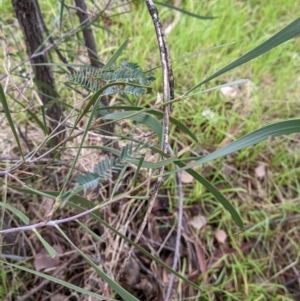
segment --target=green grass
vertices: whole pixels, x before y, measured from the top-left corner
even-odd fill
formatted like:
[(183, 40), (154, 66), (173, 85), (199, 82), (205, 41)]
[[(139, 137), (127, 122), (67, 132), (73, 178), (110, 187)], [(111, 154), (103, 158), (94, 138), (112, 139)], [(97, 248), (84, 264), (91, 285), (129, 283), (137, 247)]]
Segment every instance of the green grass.
[[(198, 233), (200, 242), (207, 248), (207, 255), (213, 253), (216, 248), (214, 234), (216, 229), (224, 229), (228, 237), (224, 246), (218, 245), (220, 249), (229, 248), (238, 250), (237, 254), (229, 253), (219, 259), (220, 267), (216, 266), (208, 270), (207, 274), (216, 280), (217, 285), (203, 285), (203, 295), (197, 300), (209, 300), (212, 294), (221, 300), (292, 300), (284, 285), (288, 278), (296, 277), (294, 269), (283, 270), (292, 262), (284, 255), (288, 254), (293, 262), (300, 255), (299, 222), (279, 223), (269, 226), (268, 221), (300, 213), (299, 198), (300, 176), (299, 159), (300, 143), (299, 134), (286, 137), (278, 137), (205, 165), (201, 173), (225, 194), (243, 218), (245, 225), (250, 227), (243, 231), (238, 230), (230, 216), (206, 189), (197, 182), (185, 187), (186, 206), (197, 205), (208, 220), (208, 226)], [(218, 91), (191, 97), (174, 105), (172, 116), (186, 125), (197, 137), (200, 144), (192, 146), (193, 151), (209, 153), (219, 147), (225, 138), (236, 139), (260, 127), (277, 121), (300, 116), (299, 95), (299, 71), (300, 59), (299, 52), (300, 40), (296, 37), (257, 59), (229, 72), (206, 84), (204, 88), (208, 88), (242, 78), (249, 78), (252, 85), (248, 94), (246, 86), (241, 86), (237, 97), (227, 98)], [(178, 23), (167, 38), (170, 49), (176, 86), (176, 95), (180, 95), (202, 80), (263, 42), (298, 17), (300, 4), (293, 0), (279, 1), (235, 1), (231, 0), (217, 1), (199, 1), (186, 0), (181, 7), (200, 15), (217, 16), (212, 20), (199, 20), (182, 14)], [(158, 49), (152, 22), (144, 5), (140, 3), (137, 7), (133, 5), (131, 13), (122, 14), (111, 18), (109, 29), (114, 35), (100, 29), (95, 29), (101, 60), (105, 63), (112, 54), (126, 39), (131, 38), (129, 45), (120, 58), (136, 62), (145, 70), (153, 68), (160, 64)], [(153, 72), (157, 79), (153, 87), (154, 94), (148, 99), (139, 99), (137, 104), (141, 106), (155, 102), (156, 92), (162, 91), (161, 70), (157, 69)], [(180, 149), (192, 144), (191, 139), (171, 128), (171, 138), (180, 141)], [(160, 6), (159, 11), (165, 27), (173, 17), (174, 12)], [(266, 165), (267, 174), (261, 181), (255, 177), (255, 168), (261, 164)], [(57, 16), (56, 6), (52, 5), (49, 9), (48, 22), (52, 23)], [(229, 43), (231, 44), (218, 49), (209, 50), (184, 59), (185, 55)], [(215, 115), (215, 119), (209, 120), (201, 114), (209, 108)], [(256, 244), (249, 250), (241, 251), (244, 245), (252, 240)], [(165, 186), (175, 194), (174, 183), (168, 179)], [(231, 168), (231, 172), (226, 172), (227, 165)], [(62, 82), (58, 89), (64, 90)], [(49, 7), (44, 2), (42, 8)]]
[[(225, 300), (291, 300), (288, 292), (284, 285), (286, 278), (279, 273), (288, 263), (283, 253), (287, 251), (295, 261), (300, 251), (299, 240), (295, 232), (299, 231), (299, 223), (290, 223), (283, 225), (268, 226), (266, 221), (299, 213), (299, 135), (269, 140), (254, 147), (248, 148), (226, 158), (212, 163), (202, 174), (212, 181), (229, 199), (241, 215), (246, 225), (254, 225), (254, 227), (241, 232), (235, 227), (229, 215), (217, 201), (197, 182), (186, 189), (187, 205), (197, 203), (211, 224), (226, 231), (228, 238), (227, 245), (239, 250), (246, 241), (256, 240), (256, 247), (236, 255), (226, 255), (224, 261), (224, 276), (217, 286), (204, 288)], [(209, 152), (217, 148), (233, 127), (237, 130), (231, 137), (235, 139), (264, 125), (281, 120), (298, 117), (300, 113), (298, 102), (299, 89), (298, 78), (300, 58), (298, 52), (300, 41), (296, 38), (280, 46), (259, 58), (244, 65), (206, 84), (206, 88), (241, 78), (251, 79), (252, 86), (251, 93), (247, 95), (243, 87), (239, 96), (228, 100), (217, 92), (192, 97), (182, 102), (175, 104), (172, 115), (188, 126), (199, 140), (199, 145), (194, 146), (195, 151), (200, 148)], [(181, 15), (179, 22), (167, 38), (172, 56), (176, 87), (176, 94), (179, 95), (211, 74), (261, 43), (298, 17), (299, 4), (294, 1), (266, 1), (206, 1), (200, 5), (195, 1), (184, 1), (183, 8), (197, 14), (215, 16), (219, 18), (203, 21)], [(117, 36), (109, 36), (102, 31), (97, 35), (99, 43), (118, 46), (126, 38), (132, 38), (128, 48), (122, 55), (122, 59), (130, 58), (144, 68), (151, 68), (159, 64), (159, 56), (152, 23), (145, 8), (141, 5), (132, 12), (113, 19), (117, 25), (110, 28)], [(267, 174), (261, 183), (255, 176), (254, 169), (261, 163), (267, 164)], [(179, 59), (187, 54), (232, 42), (233, 44), (209, 51), (184, 59)], [(176, 137), (184, 147), (191, 143), (190, 139), (173, 130), (171, 136)], [(217, 116), (217, 121), (211, 121), (204, 118), (201, 113), (208, 108)], [(160, 7), (160, 12), (163, 22), (169, 19), (174, 13), (165, 8)], [(208, 238), (204, 231), (201, 235), (201, 244), (208, 246), (213, 237), (213, 230)], [(161, 90), (161, 79), (160, 70), (156, 70), (157, 84), (154, 90)], [(236, 170), (228, 176), (224, 172), (225, 162)], [(251, 102), (243, 117), (242, 114), (243, 106), (251, 97)], [(286, 237), (285, 243), (281, 242), (283, 233)], [(278, 273), (280, 276), (267, 280)], [(203, 296), (200, 300), (206, 300)]]

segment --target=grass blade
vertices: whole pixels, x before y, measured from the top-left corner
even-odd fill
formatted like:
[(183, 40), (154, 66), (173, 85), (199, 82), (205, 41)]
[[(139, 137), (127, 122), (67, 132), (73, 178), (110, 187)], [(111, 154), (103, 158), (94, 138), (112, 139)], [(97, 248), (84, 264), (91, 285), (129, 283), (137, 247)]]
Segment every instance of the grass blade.
[(16, 141), (21, 155), (23, 160), (24, 160), (24, 157), (19, 139), (18, 140), (18, 135), (15, 129), (14, 123), (11, 117), (10, 112), (6, 98), (1, 83), (0, 84), (0, 100), (3, 107), (4, 112), (10, 126)]
[[(181, 130), (196, 142), (197, 142), (197, 139), (195, 135), (182, 123), (176, 119), (172, 117), (170, 117), (170, 122)], [(139, 111), (144, 110), (144, 108), (135, 106), (110, 106), (112, 107), (108, 107), (98, 108), (101, 110), (114, 109), (118, 110), (117, 109), (128, 111)], [(150, 109), (152, 110), (147, 110), (147, 113), (159, 117), (163, 118), (163, 112), (156, 110), (154, 110)]]
[(123, 43), (117, 50), (109, 60), (105, 66), (104, 66), (103, 70), (106, 70), (110, 68), (116, 61), (121, 54), (124, 49), (127, 45), (128, 41), (128, 39), (123, 42)]
[(281, 44), (296, 36), (300, 33), (300, 18), (297, 19), (263, 43), (250, 51), (238, 59), (234, 61), (225, 67), (216, 72), (198, 84), (193, 87), (185, 93), (186, 95), (200, 86), (205, 83), (216, 77), (245, 63), (256, 58), (261, 55), (267, 52)]
[[(184, 169), (199, 182), (208, 189), (223, 206), (231, 215), (232, 218), (235, 222), (240, 228), (243, 228), (243, 222), (241, 218), (237, 212), (224, 195), (211, 183), (198, 173), (192, 169), (185, 169), (188, 167), (180, 161), (175, 161), (176, 164), (180, 167), (182, 168), (178, 169)], [(177, 168), (176, 172), (179, 172)]]
[(33, 229), (33, 231), (36, 235), (47, 251), (52, 258), (54, 258), (56, 254), (56, 252), (46, 241), (39, 233), (37, 230), (38, 229)]
[(43, 278), (66, 287), (70, 289), (78, 292), (84, 294), (94, 297), (98, 298), (101, 300), (107, 300), (107, 298), (98, 294), (91, 292), (88, 290), (84, 289), (72, 284), (55, 277), (42, 273), (36, 271), (19, 265), (10, 263), (5, 261), (0, 260), (1, 263), (5, 265), (8, 265), (12, 267), (16, 268)]
[[(112, 82), (102, 87), (95, 93), (94, 94), (89, 101), (86, 106), (83, 110), (81, 114), (76, 120), (74, 127), (75, 128), (78, 124), (79, 122), (86, 114), (88, 112), (92, 105), (94, 105), (99, 98), (106, 89), (112, 86), (124, 85), (124, 82)], [(150, 93), (152, 89), (148, 86), (143, 86), (135, 84), (129, 83), (129, 82), (125, 84), (129, 86), (140, 87), (145, 89), (148, 91), (145, 93)], [(97, 110), (99, 109), (98, 107)]]
[(62, 1), (57, 3), (60, 4), (60, 32), (62, 31), (63, 15), (63, 13), (65, 5), (65, 0), (60, 0)]
[(45, 108), (42, 104), (42, 106), (40, 106), (41, 114), (42, 112), (43, 122), (43, 126), (44, 124), (43, 128), (44, 134), (48, 136), (49, 134), (46, 124), (47, 124), (46, 121), (46, 117)]
[[(197, 285), (181, 275), (181, 274), (176, 272), (162, 261), (157, 258), (140, 246), (132, 241), (120, 232), (93, 213), (90, 213), (90, 215), (104, 226), (109, 229), (114, 233), (119, 236), (127, 242), (132, 245), (148, 257), (163, 267), (168, 271), (184, 281), (194, 288), (199, 289)], [(68, 201), (68, 205), (72, 208), (76, 209), (80, 212), (87, 210), (82, 206), (86, 206), (89, 209), (94, 207), (94, 204), (90, 201), (78, 195), (75, 195), (70, 199), (74, 202)], [(53, 199), (58, 196), (60, 192), (52, 191), (44, 191), (43, 193), (47, 195), (51, 195)], [(19, 187), (15, 186), (10, 186), (18, 191), (24, 192), (24, 188)], [(77, 203), (73, 203), (76, 202), (80, 204), (80, 207)], [(170, 156), (168, 153), (166, 156)], [(37, 192), (33, 193), (37, 195)]]
[(202, 90), (199, 92), (194, 93), (187, 96), (186, 95), (181, 98), (183, 99), (188, 98), (196, 95), (203, 94), (208, 92), (217, 90), (221, 89), (225, 87), (232, 87), (230, 86), (245, 84), (243, 83), (249, 82), (249, 79), (241, 79), (233, 81), (232, 81), (225, 84), (214, 86), (214, 87), (203, 90)]
[(88, 227), (82, 223), (78, 220), (75, 221), (88, 233), (96, 240), (100, 242), (104, 242), (106, 241), (99, 236), (93, 231)]
[(111, 198), (112, 200), (119, 186), (119, 184), (121, 180), (122, 178), (123, 180), (123, 176), (128, 166), (126, 164), (122, 169), (115, 183), (112, 191), (110, 199)]
[(82, 112), (78, 117), (75, 122), (74, 126), (74, 130), (78, 124), (83, 117), (84, 117), (91, 107), (93, 105), (94, 105), (101, 95), (106, 88), (107, 87), (103, 87), (97, 91), (91, 98), (85, 107), (82, 111)]
[(269, 137), (273, 137), (295, 133), (300, 132), (300, 119), (290, 120), (284, 121), (269, 125), (254, 131), (251, 133), (244, 136), (222, 148), (206, 156), (205, 156), (193, 163), (188, 165), (184, 168), (180, 168), (180, 170), (194, 167), (216, 159), (245, 148), (256, 144), (269, 138)]
[[(98, 221), (105, 227), (107, 228), (133, 246), (144, 254), (148, 257), (167, 270), (168, 272), (172, 273), (180, 279), (184, 281), (192, 287), (196, 288), (194, 289), (200, 289), (197, 285), (174, 270), (162, 261), (154, 256), (139, 245), (135, 243), (120, 232), (93, 213), (89, 214)], [(81, 211), (84, 211), (84, 209), (73, 203), (69, 203), (70, 206), (77, 209)]]
[(169, 4), (156, 1), (154, 1), (154, 3), (159, 5), (164, 6), (171, 9), (178, 11), (181, 13), (185, 14), (192, 17), (203, 20), (209, 20), (217, 18), (218, 17), (206, 16), (201, 16), (190, 12), (174, 6)]
[(125, 118), (139, 122), (148, 125), (156, 134), (159, 140), (161, 146), (162, 143), (163, 131), (161, 123), (159, 121), (148, 114), (142, 113), (133, 116), (131, 115), (135, 113), (134, 111), (128, 111), (124, 112), (118, 112), (105, 115), (105, 120), (125, 119)]
[(24, 193), (28, 193), (32, 194), (31, 193), (49, 198), (54, 200), (55, 198), (54, 196), (46, 193), (42, 191), (31, 188), (27, 186), (25, 187), (19, 187), (11, 185), (7, 185), (10, 187), (19, 191), (26, 192)]
[[(64, 204), (63, 200), (68, 201), (68, 196), (66, 199), (61, 197), (64, 196), (64, 195), (67, 184), (73, 173), (73, 171), (77, 162), (86, 137), (91, 124), (96, 112), (97, 108), (95, 105), (89, 117), (83, 133), (81, 141), (78, 147), (78, 150), (71, 166), (71, 167), (68, 172), (63, 186), (60, 192), (60, 194), (58, 198), (60, 201), (60, 206), (63, 206)], [(103, 88), (102, 88), (94, 94), (91, 99), (88, 105), (92, 106), (91, 105), (96, 103), (100, 100), (99, 95), (100, 97)], [(84, 111), (80, 116), (78, 120), (78, 117), (77, 119), (74, 126), (72, 130), (75, 128), (79, 121), (84, 115)], [(74, 192), (76, 193), (77, 188), (75, 188)], [(69, 193), (66, 194), (69, 195)]]
[(136, 171), (135, 170), (135, 174), (132, 181), (133, 184), (132, 185), (134, 186), (136, 182), (139, 172), (143, 164), (145, 158), (145, 154), (142, 154), (139, 160)]
[[(47, 125), (45, 119), (44, 114), (45, 116), (45, 112), (41, 109), (44, 123), (39, 119), (36, 113), (35, 113), (31, 110), (27, 108), (27, 104), (25, 101), (25, 103), (15, 98), (13, 98), (21, 107), (25, 109), (26, 107), (26, 111), (30, 116), (43, 131), (45, 135), (48, 135)], [(41, 105), (40, 108), (42, 107)]]
[(104, 281), (118, 294), (125, 300), (128, 301), (140, 301), (124, 289), (118, 284), (109, 277), (89, 258), (79, 249), (78, 249), (68, 237), (61, 229), (57, 224), (56, 228), (62, 235), (81, 255), (93, 268)]
[(17, 209), (10, 205), (6, 203), (0, 202), (0, 207), (2, 207), (10, 211), (27, 225), (29, 224), (29, 218), (23, 213)]

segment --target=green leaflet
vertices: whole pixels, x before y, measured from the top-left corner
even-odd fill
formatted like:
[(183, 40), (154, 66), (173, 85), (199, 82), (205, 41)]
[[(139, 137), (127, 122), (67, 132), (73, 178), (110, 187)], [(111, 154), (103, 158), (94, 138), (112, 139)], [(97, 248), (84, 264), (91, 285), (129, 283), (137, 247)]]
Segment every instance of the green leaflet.
[(133, 144), (134, 143), (130, 142), (122, 148), (118, 158), (113, 158), (115, 157), (109, 158), (106, 154), (104, 159), (97, 163), (94, 168), (93, 172), (87, 172), (76, 177), (75, 180), (77, 182), (81, 185), (84, 191), (92, 187), (95, 187), (103, 180), (111, 177), (113, 172), (120, 172), (124, 165), (126, 165), (129, 161), (133, 160), (137, 156), (138, 156), (141, 149), (149, 147), (148, 143), (144, 144), (140, 143), (133, 149)]

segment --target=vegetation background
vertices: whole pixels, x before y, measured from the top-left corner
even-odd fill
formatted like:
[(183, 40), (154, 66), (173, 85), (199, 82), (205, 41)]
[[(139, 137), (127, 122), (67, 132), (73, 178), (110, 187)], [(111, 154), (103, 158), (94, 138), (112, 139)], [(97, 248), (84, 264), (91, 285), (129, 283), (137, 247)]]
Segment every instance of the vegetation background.
[[(180, 173), (183, 184), (185, 222), (180, 246), (181, 254), (179, 274), (200, 286), (200, 291), (188, 286), (182, 280), (176, 279), (171, 300), (300, 300), (299, 175), (300, 134), (295, 134), (271, 139), (209, 163), (196, 169), (222, 192), (242, 217), (246, 229), (239, 230), (229, 214), (207, 189), (184, 172)], [(299, 36), (204, 85), (206, 89), (242, 78), (250, 80), (242, 85), (231, 86), (194, 96), (174, 104), (171, 116), (186, 126), (196, 136), (198, 143), (177, 127), (171, 127), (170, 143), (183, 159), (205, 155), (264, 125), (299, 116)], [(260, 44), (297, 18), (300, 4), (293, 0), (259, 1), (225, 0), (215, 1), (174, 0), (167, 3), (197, 15), (216, 17), (202, 20), (162, 5), (157, 5), (170, 50), (173, 66), (176, 96), (181, 95), (202, 80)], [(35, 234), (29, 231), (10, 237), (12, 245), (4, 247), (0, 271), (0, 300), (88, 300), (87, 291), (115, 298), (114, 293), (90, 266), (55, 229), (48, 227), (39, 229), (40, 235), (61, 255), (51, 259)], [(138, 63), (142, 70), (148, 70), (161, 65), (152, 21), (143, 1), (113, 1), (113, 6), (108, 8), (92, 28), (101, 62), (106, 63), (127, 38), (131, 40), (118, 59)], [(61, 226), (77, 247), (95, 262), (97, 255), (102, 260), (95, 263), (112, 278), (116, 277), (129, 247), (122, 239), (89, 216), (85, 216), (80, 226), (74, 221)], [(178, 204), (175, 175), (165, 179), (140, 245), (171, 267), (174, 254), (176, 215)], [(35, 121), (15, 98), (13, 82), (21, 87), (26, 82), (25, 95), (37, 104), (30, 66), (28, 61), (11, 73), (13, 79), (3, 79), (1, 84), (11, 89), (6, 95), (23, 148), (36, 149), (44, 140), (44, 134)], [(135, 251), (133, 260), (127, 267), (127, 273), (119, 283), (127, 290), (141, 300), (162, 300), (171, 275), (143, 254)], [(44, 169), (41, 161), (38, 167), (30, 166), (19, 171), (17, 178), (36, 190), (45, 191), (60, 191), (80, 144), (79, 138), (68, 142), (58, 161)], [(3, 0), (1, 4), (1, 56), (0, 77), (26, 58), (26, 47), (11, 2)], [(139, 228), (147, 204), (143, 198), (152, 188), (153, 183), (147, 183), (135, 196), (140, 196), (142, 201), (138, 202), (133, 198), (107, 208), (99, 216), (120, 232), (133, 240)], [(12, 205), (30, 217), (30, 223), (42, 221), (54, 204), (46, 197), (20, 192), (8, 186), (18, 184), (2, 177), (2, 202)], [(58, 38), (78, 23), (70, 0), (64, 2), (69, 6), (61, 17), (60, 3), (40, 0), (39, 4), (47, 26), (53, 37)], [(49, 57), (54, 71), (58, 94), (66, 112), (84, 98), (66, 85), (66, 72), (55, 53), (50, 52)], [(21, 156), (5, 115), (1, 113), (0, 149), (1, 153), (1, 170), (12, 162), (8, 158)], [(103, 159), (103, 153), (93, 148), (103, 142), (96, 134), (85, 141), (74, 175), (82, 171), (91, 171), (94, 165)], [(71, 63), (88, 63), (81, 33), (64, 40), (62, 51)], [(117, 135), (132, 133), (134, 137), (142, 137), (145, 142), (156, 142), (146, 126), (137, 127), (133, 121), (122, 120), (116, 130)], [(156, 79), (152, 85), (153, 93), (129, 101), (136, 106), (149, 107), (155, 103), (158, 92), (162, 92), (161, 68), (152, 70)], [(100, 199), (108, 200), (111, 182), (84, 194), (84, 198), (96, 205)], [(23, 224), (8, 210), (2, 210), (3, 226), (16, 227)], [(68, 205), (57, 212), (55, 218), (66, 218), (75, 214), (77, 209)], [(87, 1), (89, 13), (94, 14), (102, 9), (105, 4)], [(54, 283), (48, 275), (85, 289), (76, 293), (64, 283)], [(109, 105), (129, 104), (123, 99), (113, 98)], [(87, 227), (104, 239), (105, 243), (90, 234)], [(146, 160), (154, 162), (158, 159), (152, 152)], [(14, 264), (28, 268), (30, 272), (11, 266)], [(123, 178), (130, 178), (135, 173), (129, 170)], [(138, 180), (143, 181), (147, 174), (145, 170)], [(31, 271), (44, 272), (44, 276)], [(87, 203), (81, 205), (88, 208)]]

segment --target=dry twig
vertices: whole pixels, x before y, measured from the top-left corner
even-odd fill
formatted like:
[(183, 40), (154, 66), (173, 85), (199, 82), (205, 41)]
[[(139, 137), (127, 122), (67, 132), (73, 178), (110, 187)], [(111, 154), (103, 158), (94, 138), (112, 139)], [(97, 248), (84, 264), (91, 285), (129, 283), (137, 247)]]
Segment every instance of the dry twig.
[(149, 180), (150, 182), (150, 178), (148, 178), (142, 183), (136, 187), (125, 193), (119, 196), (104, 203), (98, 205), (90, 209), (73, 216), (66, 218), (57, 220), (53, 220), (45, 221), (38, 223), (26, 226), (24, 226), (2, 230), (0, 231), (0, 235), (6, 234), (9, 233), (14, 233), (18, 232), (31, 230), (39, 228), (46, 226), (56, 226), (56, 225), (72, 221), (95, 211), (103, 208), (106, 206), (121, 200), (125, 198), (130, 196), (133, 192), (138, 190), (145, 185)]
[[(160, 54), (162, 68), (163, 78), (163, 103), (167, 103), (170, 99), (174, 99), (174, 82), (173, 75), (169, 53), (168, 47), (166, 41), (164, 34), (162, 30), (162, 26), (158, 14), (158, 12), (152, 0), (145, 0), (149, 12), (153, 21), (154, 26), (156, 33)], [(135, 239), (135, 243), (139, 243), (138, 242), (144, 230), (150, 215), (160, 187), (163, 181), (163, 177), (164, 167), (159, 169), (159, 175), (153, 189), (152, 195), (150, 196), (148, 208), (141, 226)], [(168, 105), (164, 107), (164, 117), (163, 121), (164, 131), (163, 143), (162, 148), (163, 152), (167, 152), (169, 136), (169, 122), (170, 106)], [(129, 250), (127, 258), (124, 261), (116, 278), (118, 280), (122, 274), (125, 268), (129, 261), (134, 249), (133, 245)]]
[[(180, 256), (180, 244), (181, 232), (183, 220), (183, 190), (181, 177), (179, 172), (177, 170), (176, 175), (177, 189), (179, 201), (178, 199), (178, 223), (177, 228), (176, 243), (175, 247), (174, 258), (172, 268), (174, 270), (176, 270)], [(174, 274), (171, 274), (170, 277), (166, 295), (165, 300), (169, 300), (170, 296), (171, 296), (172, 288), (174, 280)], [(170, 145), (168, 146), (169, 150), (169, 152), (173, 157), (174, 153)], [(176, 170), (180, 169), (179, 168), (176, 164)]]

